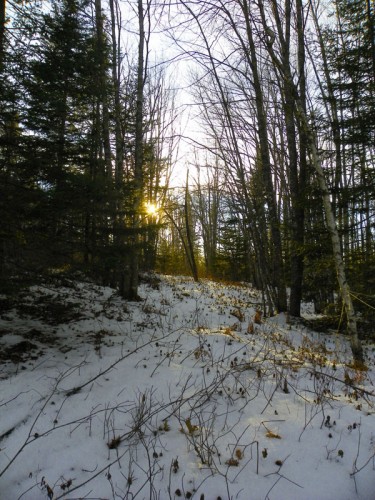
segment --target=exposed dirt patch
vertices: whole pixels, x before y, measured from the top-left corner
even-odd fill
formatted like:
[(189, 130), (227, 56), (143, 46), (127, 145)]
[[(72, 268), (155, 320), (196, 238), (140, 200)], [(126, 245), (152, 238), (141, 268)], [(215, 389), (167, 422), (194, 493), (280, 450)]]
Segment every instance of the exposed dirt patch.
[[(54, 347), (64, 354), (77, 347), (77, 343), (87, 343), (93, 345), (95, 350), (100, 353), (102, 346), (113, 346), (112, 333), (104, 329), (95, 331), (102, 318), (108, 319), (115, 318), (119, 321), (123, 321), (123, 313), (127, 313), (126, 305), (122, 303), (119, 309), (115, 294), (111, 297), (107, 292), (104, 297), (102, 290), (97, 291), (97, 287), (87, 284), (82, 292), (82, 286), (56, 282), (31, 287), (11, 296), (0, 295), (0, 364), (10, 362), (17, 364), (38, 359), (48, 347)], [(79, 333), (80, 327), (75, 325), (82, 320), (94, 321), (95, 326), (92, 332)]]
[(5, 335), (9, 334), (9, 329), (0, 329), (0, 338)]
[(0, 352), (0, 359), (6, 361), (4, 360), (9, 360), (15, 363), (23, 362), (27, 359), (37, 359), (41, 353), (36, 351), (40, 350), (37, 345), (27, 340), (23, 340), (23, 341), (5, 348)]
[(45, 297), (41, 296), (33, 304), (18, 304), (17, 309), (20, 315), (35, 318), (42, 320), (49, 325), (58, 325), (64, 323), (68, 323), (74, 320), (80, 319), (81, 315), (78, 309), (78, 304), (66, 302), (60, 302), (47, 296)]
[[(328, 315), (312, 319), (302, 319), (301, 322), (311, 330), (328, 334), (338, 333), (342, 334), (346, 334), (346, 320), (338, 316), (330, 316)], [(358, 335), (361, 340), (368, 340), (375, 341), (375, 334), (373, 324), (374, 323), (358, 317), (357, 322)]]
[(1, 298), (0, 296), (0, 316), (5, 313), (11, 310), (15, 305), (15, 301), (8, 297), (6, 297), (2, 296)]
[(56, 343), (56, 337), (53, 336), (35, 328), (34, 328), (23, 334), (23, 337), (28, 340), (33, 341), (37, 341), (41, 343), (51, 345)]

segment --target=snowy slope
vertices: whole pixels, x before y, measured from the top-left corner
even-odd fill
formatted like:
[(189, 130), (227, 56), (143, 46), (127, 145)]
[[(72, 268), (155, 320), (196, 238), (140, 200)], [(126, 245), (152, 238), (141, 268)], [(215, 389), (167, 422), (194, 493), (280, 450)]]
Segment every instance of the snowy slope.
[(291, 325), (283, 314), (254, 324), (254, 315), (261, 297), (248, 286), (224, 285), (207, 281), (197, 284), (187, 278), (164, 277), (141, 286), (142, 302), (125, 303), (113, 290), (84, 282), (65, 281), (61, 283), (35, 287), (20, 297), (18, 307), (4, 307), (0, 320), (0, 483), (0, 500), (63, 498), (120, 499), (174, 499), (178, 498), (260, 500), (330, 500), (375, 499), (374, 346), (366, 346), (369, 371), (361, 372), (350, 367), (350, 349), (345, 338), (311, 332), (297, 324)]

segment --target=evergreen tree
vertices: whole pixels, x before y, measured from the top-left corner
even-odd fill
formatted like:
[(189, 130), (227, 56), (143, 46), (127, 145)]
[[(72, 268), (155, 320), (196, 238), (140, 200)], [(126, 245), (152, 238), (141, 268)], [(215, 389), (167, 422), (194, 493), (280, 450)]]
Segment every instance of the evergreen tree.
[[(324, 32), (324, 40), (331, 77), (327, 84), (327, 104), (335, 106), (337, 117), (333, 124), (333, 132), (337, 130), (333, 137), (336, 150), (336, 160), (332, 168), (332, 182), (331, 187), (341, 233), (346, 266), (350, 270), (348, 274), (354, 290), (370, 294), (375, 292), (371, 269), (375, 258), (374, 231), (373, 219), (374, 215), (375, 181), (374, 163), (375, 151), (375, 83), (374, 31), (375, 16), (373, 3), (366, 0), (336, 0), (335, 5), (336, 24), (328, 26)], [(358, 302), (359, 308), (364, 304)]]
[[(4, 200), (15, 197), (17, 201), (2, 206), (3, 220), (17, 221), (13, 240), (17, 247), (17, 265), (36, 270), (45, 270), (51, 267), (69, 265), (83, 251), (88, 212), (100, 211), (108, 200), (104, 200), (110, 190), (101, 182), (101, 194), (96, 185), (100, 177), (100, 147), (95, 148), (96, 141), (94, 128), (101, 126), (95, 121), (97, 117), (95, 74), (95, 30), (88, 14), (90, 3), (85, 0), (62, 0), (51, 3), (49, 11), (45, 12), (25, 6), (27, 16), (23, 10), (13, 19), (13, 29), (22, 33), (22, 44), (19, 38), (9, 48), (2, 81), (1, 136), (1, 174), (3, 178)], [(12, 187), (18, 196), (12, 194)]]

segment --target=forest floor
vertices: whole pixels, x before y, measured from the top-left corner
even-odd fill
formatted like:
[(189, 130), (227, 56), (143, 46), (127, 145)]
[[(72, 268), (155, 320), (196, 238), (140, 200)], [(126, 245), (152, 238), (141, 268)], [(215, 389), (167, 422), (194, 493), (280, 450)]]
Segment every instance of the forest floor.
[[(353, 369), (348, 339), (341, 335), (314, 332), (299, 322), (290, 323), (284, 314), (254, 322), (261, 297), (251, 286), (237, 286), (206, 281), (197, 284), (187, 277), (152, 277), (140, 287), (141, 302), (124, 302), (114, 290), (87, 282), (64, 279), (33, 287), (19, 295), (16, 302), (0, 296), (0, 500), (87, 499), (167, 499), (190, 498), (205, 500), (229, 499), (248, 500), (375, 500), (375, 345), (367, 342), (364, 346), (368, 371)], [(312, 317), (312, 305), (304, 304), (304, 317)]]

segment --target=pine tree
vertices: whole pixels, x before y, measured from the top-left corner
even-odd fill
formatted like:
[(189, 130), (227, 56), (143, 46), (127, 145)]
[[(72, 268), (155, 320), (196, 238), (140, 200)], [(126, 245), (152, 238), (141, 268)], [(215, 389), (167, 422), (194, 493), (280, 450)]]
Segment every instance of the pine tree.
[(13, 31), (22, 33), (23, 43), (18, 42), (9, 48), (2, 81), (1, 136), (1, 174), (6, 182), (2, 183), (6, 199), (10, 197), (18, 201), (2, 206), (3, 220), (17, 221), (13, 241), (19, 250), (12, 253), (17, 256), (18, 266), (36, 271), (71, 264), (83, 250), (85, 230), (85, 213), (100, 208), (93, 202), (102, 200), (104, 206), (103, 193), (110, 193), (104, 185), (99, 197), (95, 195), (100, 191), (95, 185), (99, 177), (98, 157), (101, 153), (95, 153), (95, 141), (93, 137), (96, 91), (93, 83), (95, 72), (95, 30), (87, 13), (90, 4), (85, 0), (62, 0), (52, 3), (47, 13), (27, 6), (27, 15), (21, 10), (13, 20)]

